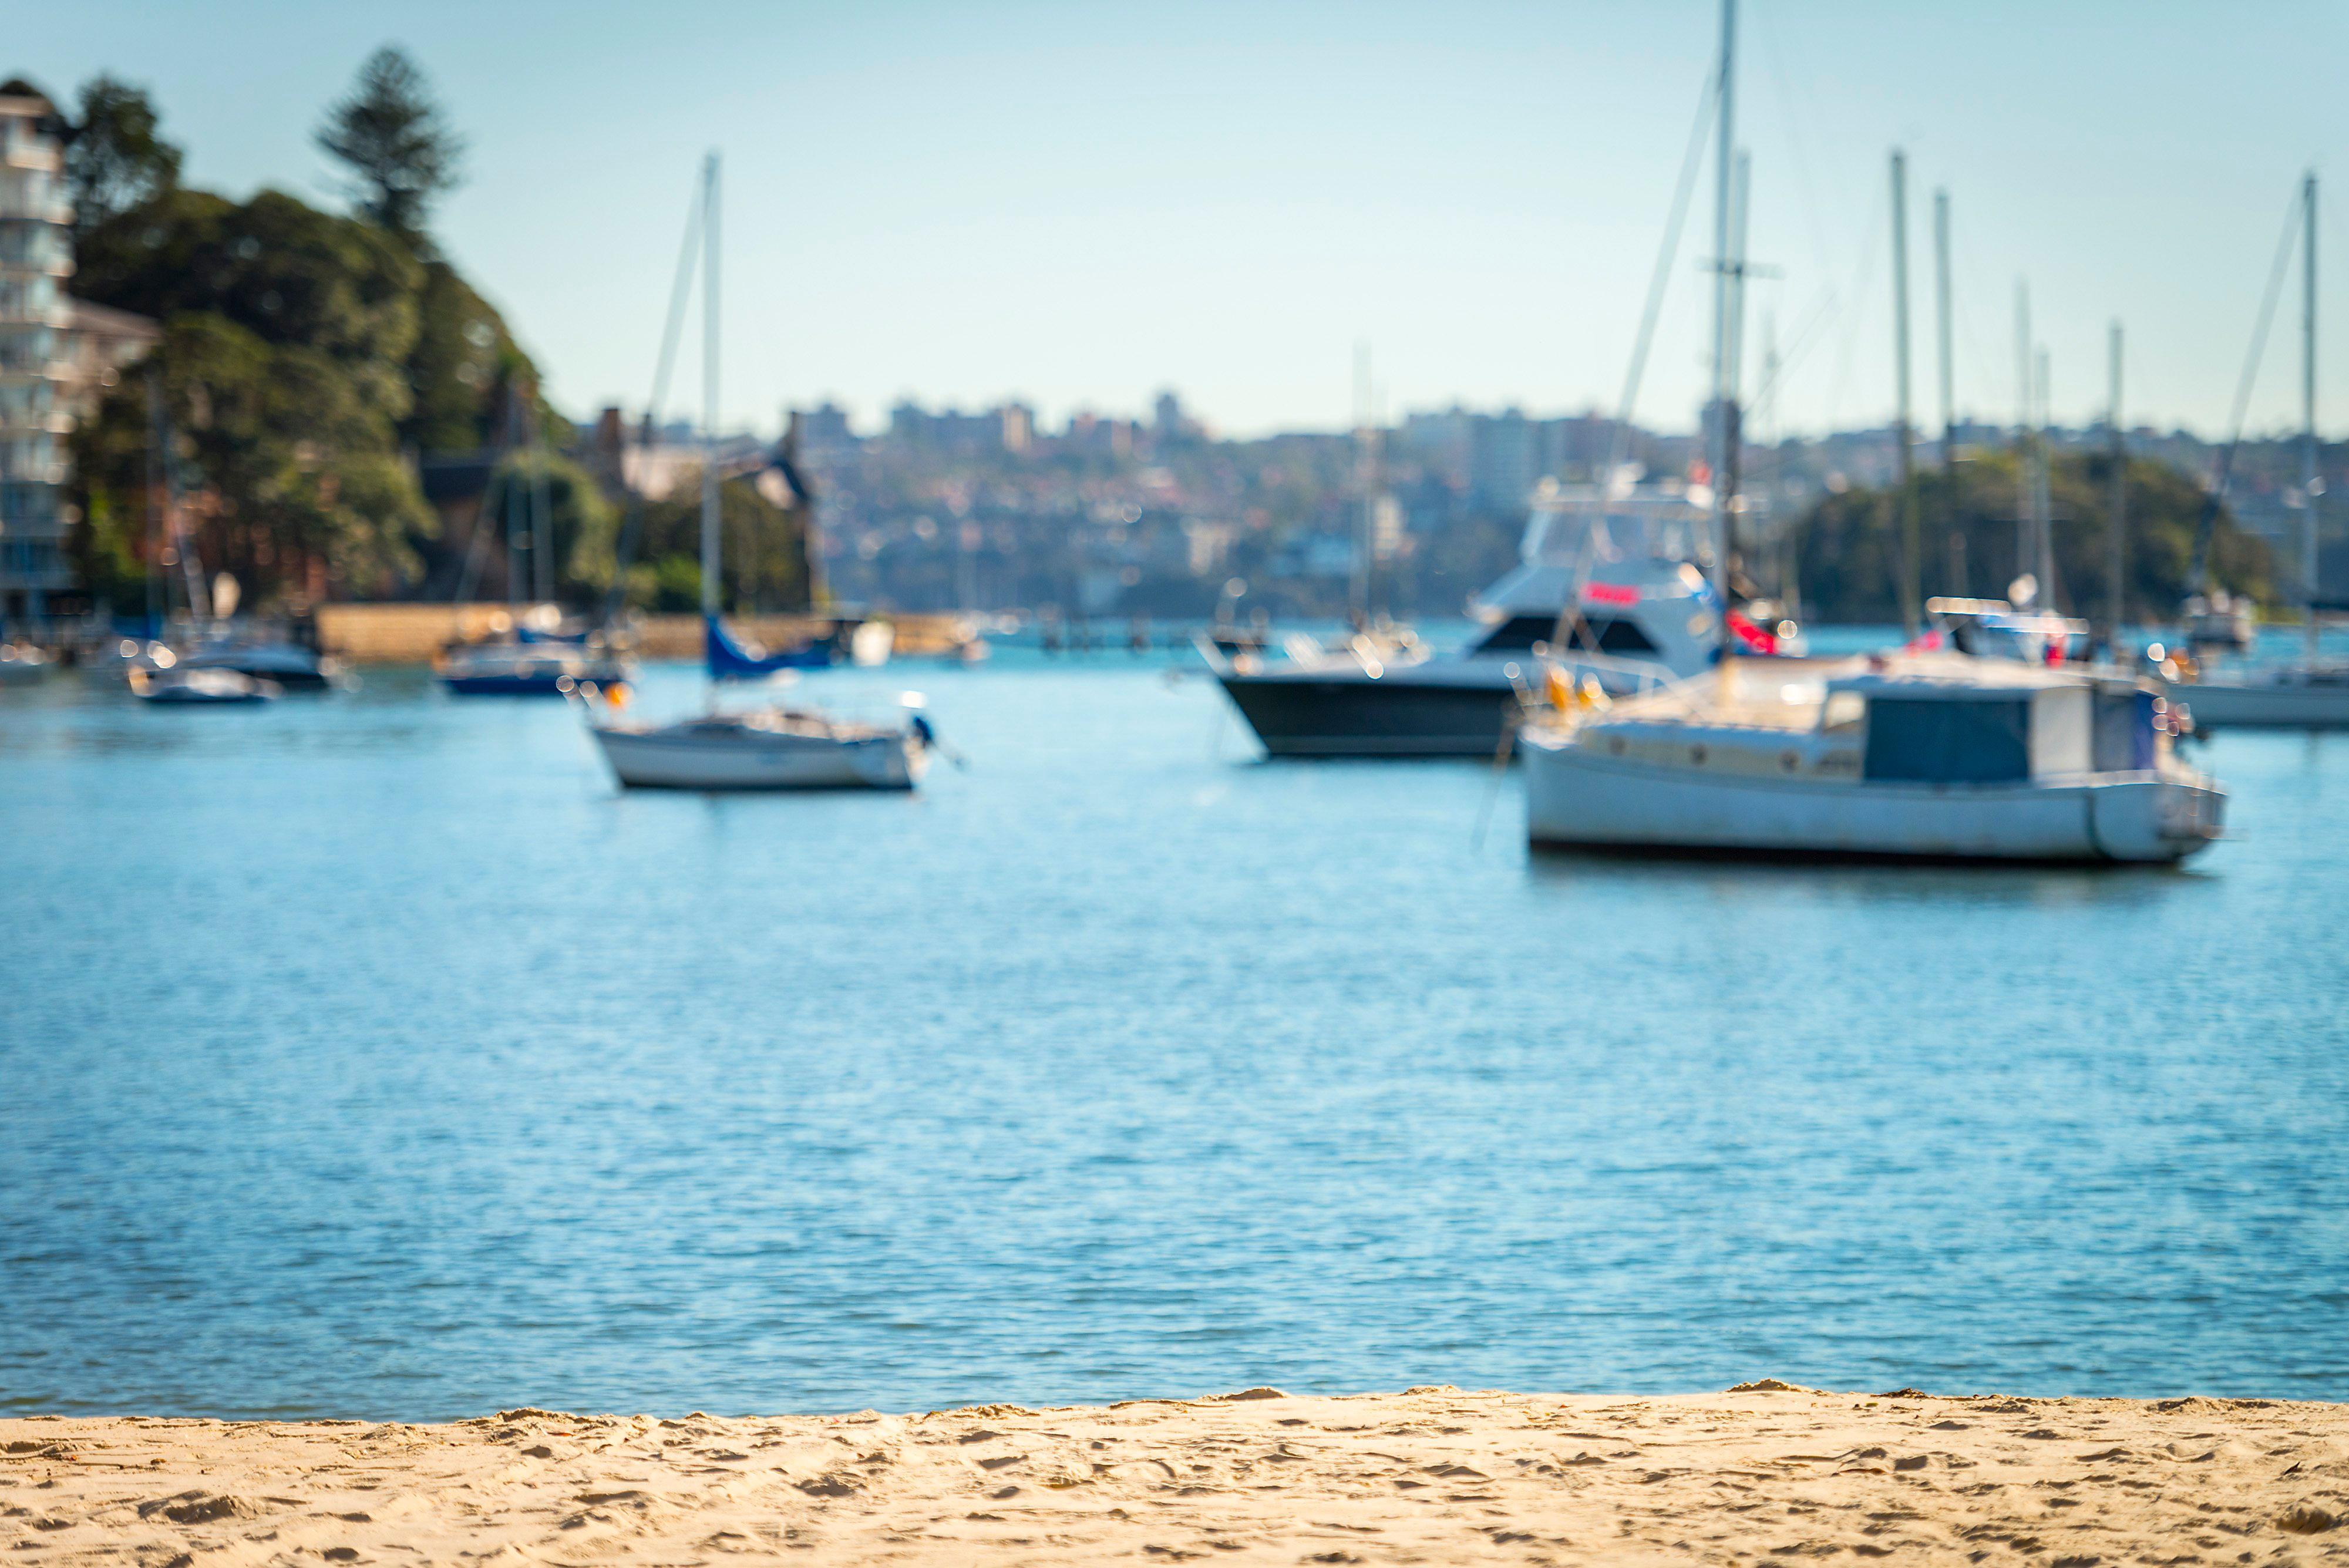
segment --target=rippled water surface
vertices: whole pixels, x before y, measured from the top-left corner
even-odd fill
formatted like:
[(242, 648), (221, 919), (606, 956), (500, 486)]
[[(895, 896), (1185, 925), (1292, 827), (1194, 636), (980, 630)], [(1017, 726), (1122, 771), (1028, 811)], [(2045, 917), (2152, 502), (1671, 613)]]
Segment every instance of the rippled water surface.
[[(2184, 872), (1811, 868), (1527, 858), (1515, 781), (1479, 764), (1261, 765), (1210, 683), (1119, 657), (833, 675), (824, 695), (926, 687), (942, 732), (972, 759), (913, 798), (619, 794), (562, 707), (440, 697), (419, 672), (374, 671), (358, 693), (252, 711), (149, 711), (68, 678), (0, 697), (0, 908), (10, 945), (0, 1015), (0, 1408), (443, 1417), (514, 1405), (724, 1413), (1102, 1399), (1245, 1386), (1349, 1391), (1431, 1383), (1630, 1391), (1714, 1387), (1764, 1373), (1826, 1386), (2349, 1397), (2349, 737), (2224, 736), (2203, 753), (2232, 788), (2235, 836)], [(689, 701), (688, 677), (653, 680), (653, 706)]]

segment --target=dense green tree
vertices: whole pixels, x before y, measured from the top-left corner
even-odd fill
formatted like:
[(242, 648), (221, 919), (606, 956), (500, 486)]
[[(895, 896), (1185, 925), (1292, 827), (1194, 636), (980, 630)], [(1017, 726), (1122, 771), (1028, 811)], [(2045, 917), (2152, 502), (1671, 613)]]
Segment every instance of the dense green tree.
[(315, 136), (318, 146), (350, 168), (358, 208), (373, 222), (392, 232), (420, 241), (433, 202), (458, 182), (464, 141), (447, 124), (419, 68), (396, 46), (379, 47), (362, 66), (351, 93), (333, 106)]
[(206, 192), (181, 189), (98, 230), (81, 256), (75, 286), (81, 297), (168, 320), (187, 314), (217, 315), (273, 345), (307, 347), (327, 357), (358, 382), (360, 394), (390, 420), (404, 419), (411, 407), (405, 364), (416, 342), (423, 268), (405, 244), (370, 225), (317, 211), (285, 192), (264, 190), (243, 205)]
[[(810, 602), (802, 518), (777, 503), (749, 479), (734, 479), (720, 486), (721, 607), (729, 613), (784, 612), (806, 609)], [(699, 608), (699, 496), (698, 484), (688, 482), (666, 497), (642, 503), (640, 533), (627, 577), (626, 604), (657, 613), (687, 613)], [(609, 583), (613, 569), (614, 545), (590, 540), (579, 557), (582, 582)]]
[[(414, 541), (431, 533), (436, 523), (394, 445), (392, 423), (377, 387), (313, 345), (274, 343), (219, 313), (187, 313), (171, 318), (153, 364), (169, 424), (168, 461), (182, 501), (181, 524), (207, 571), (231, 570), (263, 607), (330, 595), (377, 594), (395, 589), (418, 569)], [(78, 466), (88, 524), (78, 548), (86, 563), (116, 579), (146, 528), (149, 466), (156, 456), (143, 378), (128, 381), (76, 435)]]
[(160, 116), (144, 90), (103, 73), (82, 86), (78, 115), (70, 130), (65, 157), (66, 182), (73, 207), (77, 244), (114, 219), (176, 188), (183, 158), (181, 150), (160, 136)]
[[(1913, 482), (1922, 544), (1925, 594), (2000, 597), (2028, 564), (2018, 560), (2017, 469), (2012, 453), (1997, 453), (1920, 473)], [(1796, 524), (1796, 574), (1807, 615), (1824, 622), (1890, 622), (1899, 619), (1899, 492), (1889, 488), (1851, 490), (1825, 498)], [(2130, 620), (2167, 618), (2196, 586), (2187, 580), (2207, 495), (2196, 480), (2164, 463), (2134, 458), (2127, 465), (2127, 611)], [(2049, 485), (2054, 521), (2055, 603), (2068, 612), (2102, 618), (2106, 612), (2110, 456), (2061, 452), (2053, 460)], [(2269, 603), (2274, 595), (2269, 550), (2222, 510), (2214, 525), (2210, 568), (2218, 585)]]
[[(434, 259), (423, 263), (415, 341), (406, 361), (405, 374), (413, 405), (399, 429), (404, 442), (423, 454), (470, 452), (499, 444), (506, 414), (506, 388), (517, 384), (531, 388), (534, 403), (537, 371), (517, 345), (501, 315), (445, 261)], [(551, 412), (539, 404), (542, 420)]]

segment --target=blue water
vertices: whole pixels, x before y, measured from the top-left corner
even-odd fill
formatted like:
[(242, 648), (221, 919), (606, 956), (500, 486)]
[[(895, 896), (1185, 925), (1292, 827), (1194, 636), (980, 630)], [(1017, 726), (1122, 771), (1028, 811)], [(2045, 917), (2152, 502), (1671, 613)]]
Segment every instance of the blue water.
[[(914, 684), (970, 763), (912, 797), (727, 798), (617, 794), (562, 707), (444, 699), (418, 672), (372, 672), (358, 693), (250, 711), (150, 711), (69, 678), (0, 698), (0, 925), (10, 936), (0, 1020), (0, 1409), (440, 1418), (512, 1406), (744, 1412), (1106, 1399), (1246, 1386), (1343, 1391), (1428, 1383), (1613, 1390), (1715, 1388), (1762, 1374), (1837, 1386), (2349, 1397), (2349, 738), (2226, 735), (2203, 753), (2232, 787), (2234, 837), (2182, 872), (1824, 868), (1527, 858), (1515, 782), (1478, 764), (1261, 765), (1210, 683), (1122, 654), (826, 676), (825, 690), (884, 701)], [(651, 706), (689, 700), (674, 670), (651, 681)]]

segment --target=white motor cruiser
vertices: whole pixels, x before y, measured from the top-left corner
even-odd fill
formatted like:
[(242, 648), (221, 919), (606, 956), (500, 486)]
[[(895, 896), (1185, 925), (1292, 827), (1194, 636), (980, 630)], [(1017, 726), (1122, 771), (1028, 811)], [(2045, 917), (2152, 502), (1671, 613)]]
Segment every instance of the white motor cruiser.
[[(1326, 648), (1294, 638), (1280, 659), (1202, 643), (1218, 680), (1270, 754), (1277, 757), (1492, 756), (1519, 718), (1519, 684), (1531, 676), (1537, 649), (1551, 654), (1578, 683), (1588, 680), (1612, 695), (1631, 694), (1692, 675), (1712, 664), (1723, 634), (1719, 597), (1697, 566), (1706, 517), (1682, 495), (1655, 492), (1608, 499), (1547, 482), (1534, 498), (1516, 567), (1479, 595), (1473, 607), (1482, 628), (1457, 650), (1433, 654), (1414, 639), (1360, 635)], [(1790, 622), (1762, 628), (1733, 616), (1736, 635), (1754, 655), (1791, 646), (1796, 631)]]
[(1520, 731), (1529, 839), (1535, 845), (1760, 855), (2059, 862), (2174, 862), (2206, 847), (2220, 833), (2226, 796), (2216, 783), (2176, 761), (2170, 712), (2151, 683), (2083, 670), (1935, 651), (1832, 661), (1725, 661), (1723, 669), (1631, 702), (1584, 706)]

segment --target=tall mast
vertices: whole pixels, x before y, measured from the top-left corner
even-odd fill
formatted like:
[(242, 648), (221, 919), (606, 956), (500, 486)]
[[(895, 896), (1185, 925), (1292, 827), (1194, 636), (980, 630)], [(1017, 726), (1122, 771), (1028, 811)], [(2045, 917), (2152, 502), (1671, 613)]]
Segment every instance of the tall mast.
[(1905, 153), (1896, 149), (1890, 156), (1892, 253), (1897, 393), (1896, 436), (1901, 545), (1899, 597), (1905, 628), (1912, 634), (1920, 628), (1921, 581), (1920, 544), (1914, 490), (1910, 387), (1910, 343), (1909, 313)]
[(1935, 219), (1937, 327), (1939, 357), (1939, 387), (1942, 432), (1940, 458), (1945, 470), (1954, 467), (1956, 450), (1953, 385), (1953, 348), (1951, 268), (1951, 213), (1948, 191), (1940, 189), (1935, 192)]
[(2313, 664), (2317, 653), (2318, 544), (2318, 499), (2323, 488), (2319, 474), (2316, 426), (2317, 182), (2313, 170), (2304, 179), (2302, 226), (2305, 248), (2303, 259), (2302, 477), (2303, 504), (2302, 578), (2307, 620), (2306, 652)]
[(2126, 579), (2127, 519), (2126, 446), (2122, 419), (2123, 358), (2124, 339), (2122, 324), (2116, 319), (2109, 328), (2109, 374), (2108, 437), (2111, 464), (2109, 531), (2106, 607), (2107, 621), (2106, 646), (2111, 654), (2117, 659), (2122, 630), (2126, 623)]
[(159, 471), (163, 439), (164, 419), (158, 368), (150, 360), (146, 379), (150, 427), (146, 457), (147, 520), (146, 585), (147, 626), (142, 637), (154, 640), (163, 635), (169, 597), (168, 581), (163, 575), (164, 525), (161, 482)]
[(719, 390), (719, 158), (713, 151), (705, 161), (703, 221), (705, 318), (704, 457), (701, 479), (701, 595), (704, 618), (715, 618), (719, 612), (719, 519), (717, 436)]
[(2050, 484), (2051, 450), (2047, 436), (2049, 415), (2049, 360), (2047, 351), (2041, 348), (2035, 355), (2036, 394), (2033, 442), (2036, 460), (2033, 469), (2033, 516), (2038, 556), (2039, 605), (2044, 613), (2054, 614), (2056, 609)]
[(1349, 614), (1361, 628), (1369, 623), (1375, 485), (1371, 411), (1371, 375), (1369, 342), (1357, 340), (1354, 359), (1354, 391), (1355, 480), (1359, 499), (1355, 547), (1349, 592)]
[(534, 387), (533, 402), (541, 405), (532, 410), (533, 534), (531, 546), (534, 598), (541, 603), (552, 603), (554, 592), (553, 531), (547, 459), (549, 450), (545, 438), (543, 399), (535, 395), (540, 390)]
[[(523, 593), (517, 560), (523, 549), (523, 501), (519, 473), (509, 468), (505, 487), (506, 556), (505, 562), (509, 608), (518, 608)], [(521, 410), (519, 388), (510, 380), (506, 403), (506, 448), (509, 460), (521, 451)]]
[(2015, 297), (2015, 339), (2018, 395), (2015, 451), (2017, 459), (2018, 505), (2015, 571), (2018, 577), (2033, 572), (2036, 554), (2034, 538), (2035, 489), (2033, 474), (2033, 450), (2031, 437), (2033, 400), (2029, 300), (2026, 282), (2018, 278)]
[(1723, 0), (1719, 61), (1716, 165), (1715, 284), (1713, 333), (1713, 412), (1715, 438), (1712, 509), (1714, 587), (1720, 602), (1722, 646), (1725, 653), (1733, 645), (1726, 619), (1730, 600), (1728, 550), (1729, 514), (1725, 482), (1730, 463), (1728, 446), (1734, 438), (1729, 342), (1733, 254), (1732, 213), (1734, 132), (1734, 56), (1736, 0)]
[(1750, 204), (1750, 154), (1741, 150), (1735, 157), (1733, 203), (1732, 250), (1728, 257), (1730, 285), (1728, 314), (1726, 398), (1722, 409), (1723, 468), (1716, 479), (1726, 530), (1720, 544), (1724, 556), (1735, 555), (1735, 532), (1743, 485), (1743, 365)]

